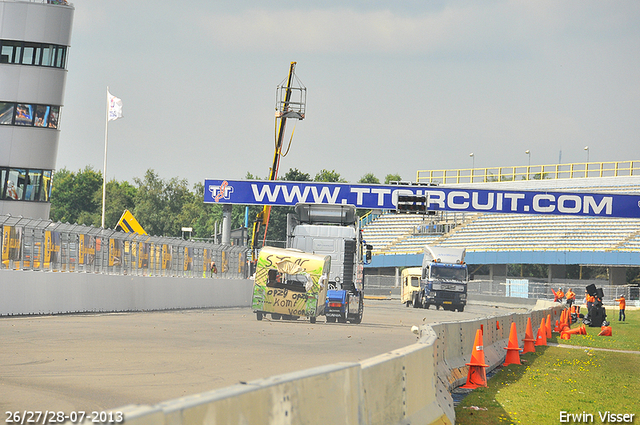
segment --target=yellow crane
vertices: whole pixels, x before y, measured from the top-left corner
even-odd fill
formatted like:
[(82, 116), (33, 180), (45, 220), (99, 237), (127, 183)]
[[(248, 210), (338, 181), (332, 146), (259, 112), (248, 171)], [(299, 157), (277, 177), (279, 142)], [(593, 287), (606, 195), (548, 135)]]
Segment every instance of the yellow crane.
[[(268, 180), (276, 180), (281, 156), (286, 156), (290, 148), (293, 132), (285, 153), (282, 152), (282, 148), (285, 132), (286, 123), (287, 119), (296, 119), (301, 120), (305, 118), (306, 100), (306, 89), (295, 75), (295, 70), (296, 62), (291, 62), (287, 79), (277, 87), (276, 94), (276, 111), (275, 116), (277, 133), (275, 139), (275, 148), (273, 160), (270, 170)], [(251, 249), (253, 262), (257, 259), (256, 241), (261, 225), (265, 226), (263, 245), (265, 244), (271, 208), (271, 205), (265, 205), (261, 211), (256, 215), (252, 230)]]

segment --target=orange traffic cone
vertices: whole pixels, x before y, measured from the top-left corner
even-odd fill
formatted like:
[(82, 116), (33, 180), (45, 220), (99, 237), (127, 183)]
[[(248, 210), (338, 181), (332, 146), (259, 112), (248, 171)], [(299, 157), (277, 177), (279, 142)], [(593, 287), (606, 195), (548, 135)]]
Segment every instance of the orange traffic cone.
[(584, 324), (582, 324), (579, 329), (579, 334), (582, 335), (587, 335), (587, 333), (586, 328)]
[(570, 329), (562, 331), (561, 335), (561, 339), (570, 339), (570, 335), (585, 335), (586, 333), (586, 328), (584, 328), (584, 330), (582, 327), (578, 328)]
[(560, 325), (558, 320), (556, 320), (555, 325), (553, 331), (556, 332), (560, 332)]
[(552, 338), (551, 319), (551, 315), (549, 314), (547, 315), (546, 326), (546, 338), (550, 339)]
[(536, 341), (535, 345), (538, 346), (547, 346), (546, 331), (546, 326), (544, 316), (541, 320), (541, 323), (536, 337)]
[(466, 384), (461, 388), (467, 388), (474, 389), (480, 387), (487, 387), (486, 371), (485, 370), (486, 367), (483, 348), (483, 341), (482, 332), (479, 328), (476, 333), (475, 339), (470, 362), (465, 364), (470, 367), (469, 368), (467, 380)]
[(503, 366), (506, 366), (510, 364), (521, 364), (519, 355), (520, 349), (518, 346), (518, 340), (516, 327), (516, 323), (512, 322), (509, 336), (508, 347), (503, 348), (507, 350), (506, 358)]
[(567, 330), (571, 328), (571, 322), (570, 315), (568, 310), (563, 310), (563, 315), (560, 324), (560, 334), (563, 330)]
[(533, 334), (531, 322), (531, 318), (529, 317), (528, 316), (526, 329), (525, 333), (523, 353), (531, 352), (535, 352), (535, 346), (534, 344), (536, 340), (533, 336)]
[(611, 326), (602, 326), (601, 328), (601, 332), (597, 335), (600, 336), (612, 336), (612, 330)]

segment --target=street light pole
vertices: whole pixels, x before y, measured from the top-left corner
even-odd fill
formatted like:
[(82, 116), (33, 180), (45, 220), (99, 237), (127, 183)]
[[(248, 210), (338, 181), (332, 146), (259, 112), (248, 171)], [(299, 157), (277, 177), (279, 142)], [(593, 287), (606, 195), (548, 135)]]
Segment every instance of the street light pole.
[(530, 150), (526, 150), (525, 153), (527, 154), (528, 158), (527, 176), (527, 180), (529, 180), (530, 174)]
[(589, 146), (585, 146), (584, 149), (586, 151), (587, 157), (585, 167), (585, 177), (588, 177), (588, 172), (589, 154)]
[(472, 158), (472, 168), (470, 176), (470, 183), (473, 183), (474, 176), (475, 162), (475, 157), (473, 152), (468, 155)]
[(585, 146), (584, 149), (586, 152), (586, 156), (587, 154), (586, 158), (588, 159), (586, 161), (588, 164), (589, 160), (589, 146)]

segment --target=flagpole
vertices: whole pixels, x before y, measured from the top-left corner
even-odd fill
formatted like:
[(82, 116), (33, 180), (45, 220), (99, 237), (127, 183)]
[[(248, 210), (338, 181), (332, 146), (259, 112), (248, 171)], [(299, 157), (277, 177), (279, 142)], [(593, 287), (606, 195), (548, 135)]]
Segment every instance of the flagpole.
[(103, 174), (103, 180), (102, 203), (102, 211), (101, 226), (104, 230), (105, 226), (105, 209), (106, 187), (106, 178), (107, 156), (108, 134), (109, 108), (109, 88), (107, 85), (107, 106), (106, 110), (105, 131), (104, 155)]

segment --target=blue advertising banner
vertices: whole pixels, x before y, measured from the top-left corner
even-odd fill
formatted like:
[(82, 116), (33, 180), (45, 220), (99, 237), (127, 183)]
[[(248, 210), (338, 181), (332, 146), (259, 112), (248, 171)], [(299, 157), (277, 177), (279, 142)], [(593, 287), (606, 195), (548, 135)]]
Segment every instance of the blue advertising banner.
[(509, 191), (478, 189), (446, 188), (437, 186), (330, 183), (273, 181), (223, 180), (205, 179), (205, 184), (204, 203), (256, 205), (292, 206), (298, 203), (349, 204), (365, 209), (396, 209), (398, 195), (422, 195), (427, 197), (427, 209), (434, 211), (483, 212), (506, 213), (567, 215), (588, 216), (602, 216), (624, 218), (640, 218), (640, 195), (604, 193), (545, 191)]

